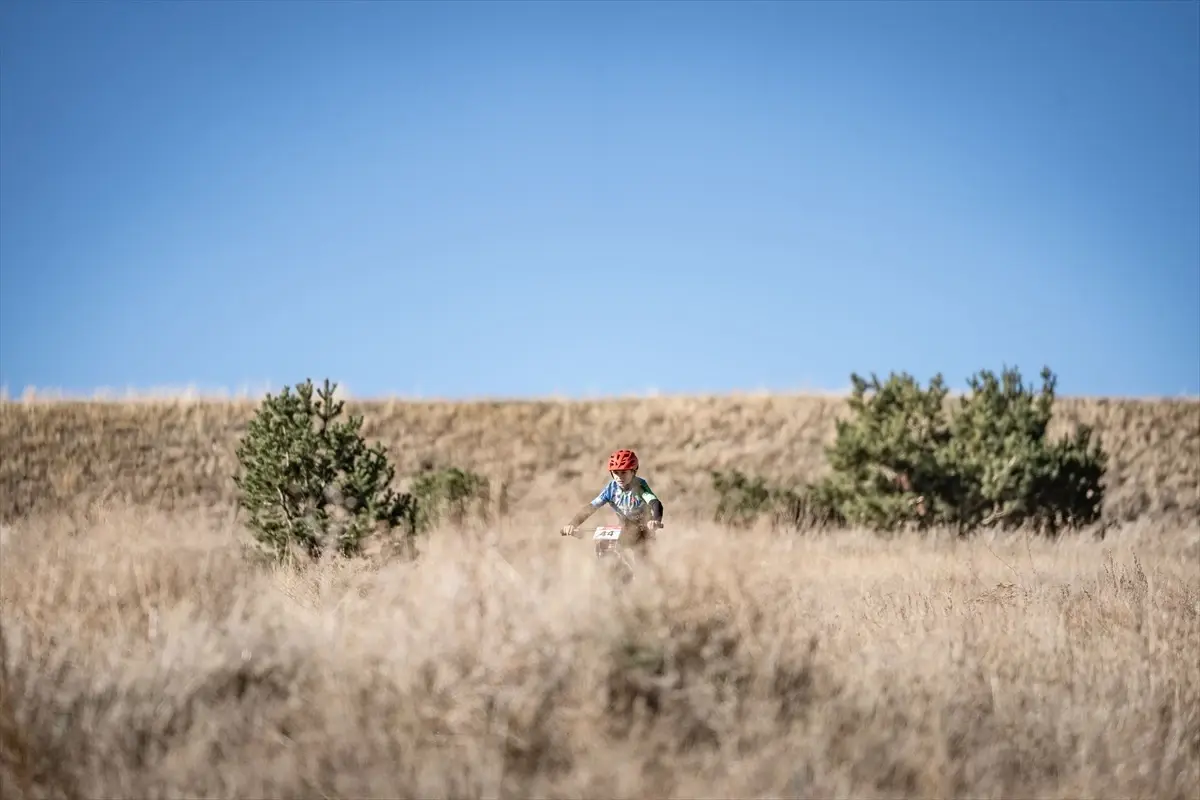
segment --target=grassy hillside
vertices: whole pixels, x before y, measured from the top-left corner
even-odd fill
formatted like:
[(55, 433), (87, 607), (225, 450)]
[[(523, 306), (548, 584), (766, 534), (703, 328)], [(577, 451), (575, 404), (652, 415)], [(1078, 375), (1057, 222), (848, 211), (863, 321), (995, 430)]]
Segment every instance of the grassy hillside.
[[(792, 396), (677, 397), (575, 402), (544, 401), (456, 403), (384, 401), (347, 403), (352, 412), (365, 414), (367, 436), (387, 444), (401, 474), (415, 470), (423, 458), (476, 470), (507, 484), (510, 503), (517, 509), (536, 508), (561, 518), (598, 491), (604, 479), (604, 458), (616, 446), (634, 446), (643, 458), (643, 473), (666, 501), (669, 514), (676, 518), (710, 514), (714, 502), (708, 470), (734, 468), (780, 480), (808, 480), (823, 471), (822, 445), (831, 440), (835, 419), (845, 406), (841, 398)], [(98, 499), (119, 499), (166, 509), (217, 508), (231, 504), (236, 443), (256, 404), (246, 401), (160, 400), (143, 402), (0, 402), (0, 522), (12, 521), (22, 515), (82, 506)], [(1112, 457), (1107, 510), (1113, 519), (1186, 520), (1200, 516), (1200, 401), (1146, 401), (1067, 398), (1059, 401), (1056, 423), (1082, 421), (1095, 425)]]

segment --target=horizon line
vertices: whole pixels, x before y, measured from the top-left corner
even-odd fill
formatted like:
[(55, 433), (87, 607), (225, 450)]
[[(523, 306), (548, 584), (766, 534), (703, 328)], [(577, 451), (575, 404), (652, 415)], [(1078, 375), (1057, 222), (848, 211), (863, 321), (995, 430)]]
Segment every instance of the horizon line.
[[(678, 399), (792, 398), (841, 399), (851, 396), (852, 388), (826, 389), (798, 387), (783, 389), (765, 388), (667, 392), (652, 388), (639, 391), (526, 394), (484, 394), (455, 397), (398, 392), (357, 395), (338, 382), (335, 391), (336, 399), (357, 403), (463, 404), (556, 402), (561, 403), (613, 402), (633, 400)], [(0, 404), (15, 405), (45, 403), (218, 403), (259, 402), (268, 394), (277, 395), (285, 386), (242, 386), (232, 390), (225, 387), (206, 388), (195, 385), (116, 389), (102, 386), (91, 390), (69, 391), (58, 388), (28, 386), (18, 395), (12, 394), (7, 386), (0, 385)], [(1177, 394), (1077, 394), (1056, 392), (1056, 399), (1138, 401), (1173, 401), (1200, 402), (1200, 394), (1182, 391)], [(964, 389), (950, 389), (947, 396), (958, 397), (968, 394)]]

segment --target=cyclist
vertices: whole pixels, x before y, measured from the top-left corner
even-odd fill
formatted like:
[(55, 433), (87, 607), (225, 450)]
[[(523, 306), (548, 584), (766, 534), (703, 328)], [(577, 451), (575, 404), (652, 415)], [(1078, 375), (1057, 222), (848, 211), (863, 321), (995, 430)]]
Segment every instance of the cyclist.
[(560, 534), (564, 536), (576, 534), (576, 529), (596, 510), (606, 505), (612, 508), (624, 524), (626, 531), (635, 533), (631, 544), (640, 548), (654, 538), (654, 532), (661, 528), (664, 510), (662, 502), (652, 491), (646, 480), (638, 476), (639, 461), (635, 452), (627, 449), (619, 449), (610, 455), (608, 462), (610, 481), (593, 500), (578, 511), (571, 520), (561, 529)]

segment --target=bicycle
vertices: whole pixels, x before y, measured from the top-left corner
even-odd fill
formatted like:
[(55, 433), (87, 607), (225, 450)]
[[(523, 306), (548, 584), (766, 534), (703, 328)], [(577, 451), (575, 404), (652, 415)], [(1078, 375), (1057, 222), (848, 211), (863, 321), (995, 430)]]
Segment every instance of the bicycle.
[[(625, 519), (621, 525), (598, 525), (591, 529), (595, 552), (598, 561), (612, 559), (624, 569), (623, 582), (629, 582), (634, 576), (634, 566), (621, 544), (621, 538), (627, 526), (633, 528), (635, 532), (640, 531), (645, 534), (646, 528), (643, 524)], [(582, 538), (582, 528), (575, 528), (570, 535), (576, 538)], [(662, 527), (660, 522), (655, 528), (660, 531)], [(643, 544), (647, 539), (643, 538), (638, 544)]]

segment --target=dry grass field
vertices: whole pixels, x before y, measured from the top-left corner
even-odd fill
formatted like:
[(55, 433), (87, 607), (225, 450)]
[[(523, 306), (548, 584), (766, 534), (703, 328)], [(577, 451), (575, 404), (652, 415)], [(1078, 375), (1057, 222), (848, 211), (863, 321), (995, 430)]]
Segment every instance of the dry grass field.
[[(366, 437), (386, 444), (400, 474), (413, 472), (423, 459), (475, 470), (506, 486), (511, 507), (546, 509), (560, 518), (597, 493), (604, 480), (604, 459), (618, 445), (637, 448), (652, 486), (664, 497), (670, 518), (709, 518), (715, 503), (708, 470), (734, 468), (789, 483), (813, 478), (824, 470), (823, 445), (833, 440), (834, 422), (845, 408), (842, 398), (806, 396), (672, 397), (573, 402), (543, 401), (456, 403), (382, 401), (348, 402), (347, 410), (364, 416)], [(236, 444), (255, 408), (253, 401), (157, 400), (142, 402), (0, 402), (0, 522), (10, 522), (30, 513), (84, 508), (97, 501), (122, 501), (174, 511), (232, 506)], [(1095, 426), (1111, 457), (1105, 514), (1113, 521), (1149, 520), (1170, 525), (1200, 518), (1200, 400), (1150, 401), (1064, 398), (1057, 403), (1056, 427), (1080, 421)]]
[(1060, 540), (913, 538), (884, 542), (858, 532), (803, 537), (685, 525), (669, 531), (628, 592), (613, 596), (590, 554), (590, 543), (537, 534), (553, 520), (532, 518), (487, 531), (436, 531), (419, 563), (333, 560), (298, 573), (256, 568), (240, 556), (237, 532), (213, 518), (118, 507), (86, 518), (44, 517), (5, 528), (0, 574), (3, 640), (0, 709), (0, 780), (8, 797), (902, 797), (1193, 798), (1200, 781), (1200, 530), (1127, 525), (1100, 542), (1086, 536)]
[[(1200, 410), (1198, 402), (1064, 401), (1059, 415), (1096, 424), (1113, 458), (1108, 513), (1119, 524), (1104, 537), (874, 537), (858, 530), (802, 535), (712, 526), (707, 469), (733, 467), (783, 480), (815, 476), (841, 404), (834, 398), (748, 397), (466, 404), (359, 403), (369, 437), (387, 443), (402, 473), (427, 458), (478, 470), (508, 485), (511, 513), (491, 524), (433, 531), (417, 563), (385, 558), (329, 560), (297, 572), (254, 565), (231, 510), (234, 446), (254, 406), (230, 402), (0, 403), (0, 794), (4, 797), (901, 797), (1194, 798), (1200, 774)], [(668, 509), (668, 529), (626, 593), (613, 593), (585, 542), (557, 536), (556, 527), (603, 481), (602, 458), (616, 445), (637, 446)]]

